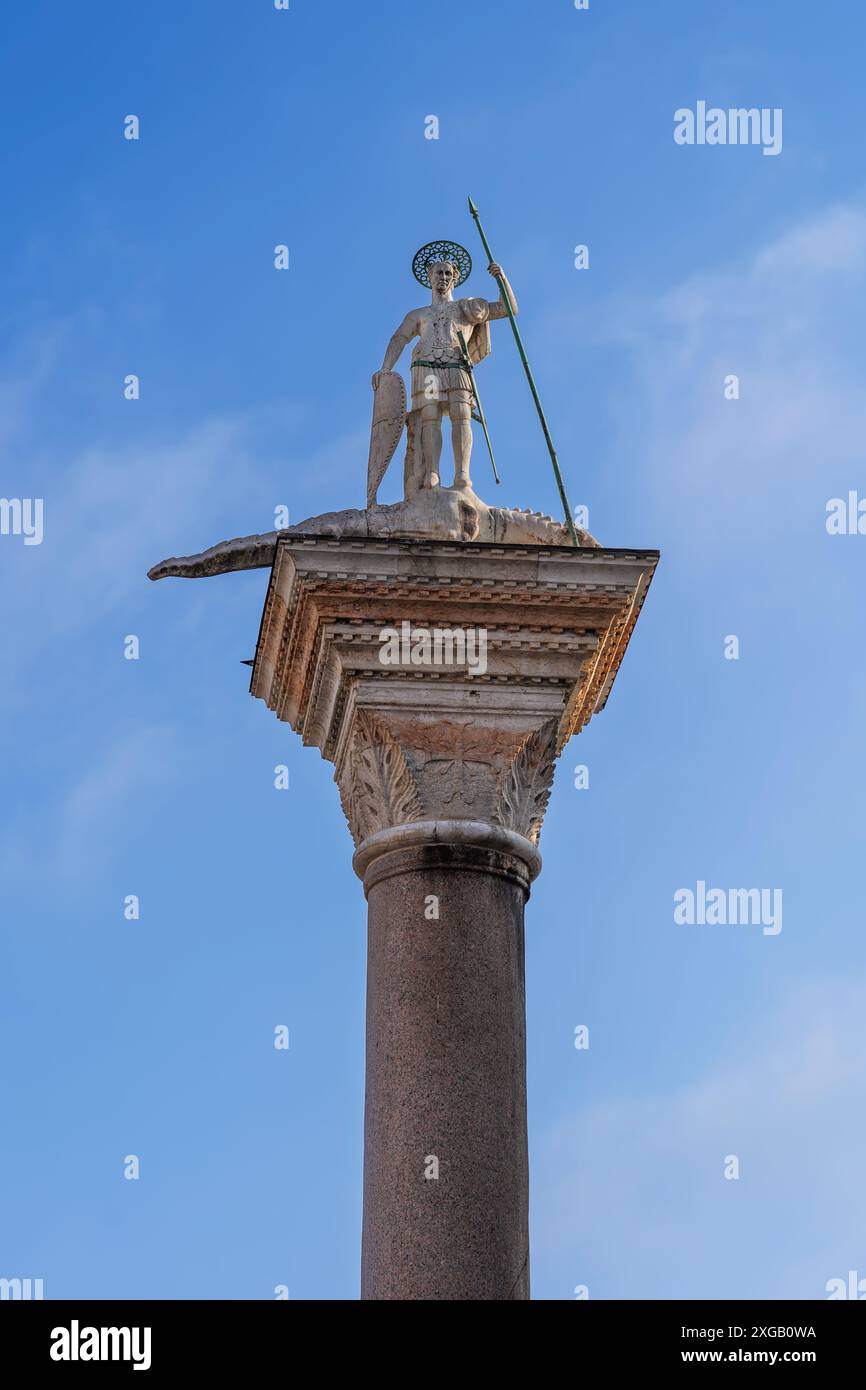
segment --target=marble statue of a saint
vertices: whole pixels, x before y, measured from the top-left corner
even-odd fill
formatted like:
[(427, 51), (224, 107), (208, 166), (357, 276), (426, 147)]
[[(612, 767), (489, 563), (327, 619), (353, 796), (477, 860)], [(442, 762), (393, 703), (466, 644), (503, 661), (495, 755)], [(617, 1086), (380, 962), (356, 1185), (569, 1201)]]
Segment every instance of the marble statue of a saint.
[(411, 403), (408, 421), (406, 484), (407, 497), (421, 488), (428, 489), (439, 486), (443, 415), (450, 416), (455, 489), (470, 489), (473, 400), (472, 369), (490, 353), (489, 321), (507, 317), (506, 292), (512, 313), (517, 314), (517, 301), (500, 265), (492, 261), (487, 269), (493, 277), (500, 277), (503, 288), (497, 301), (480, 298), (454, 298), (454, 290), (461, 282), (461, 266), (448, 259), (429, 260), (423, 268), (431, 290), (431, 304), (410, 311), (391, 338), (380, 370), (372, 376), (373, 389), (378, 390), (385, 374), (392, 372), (408, 342), (418, 339), (411, 358)]

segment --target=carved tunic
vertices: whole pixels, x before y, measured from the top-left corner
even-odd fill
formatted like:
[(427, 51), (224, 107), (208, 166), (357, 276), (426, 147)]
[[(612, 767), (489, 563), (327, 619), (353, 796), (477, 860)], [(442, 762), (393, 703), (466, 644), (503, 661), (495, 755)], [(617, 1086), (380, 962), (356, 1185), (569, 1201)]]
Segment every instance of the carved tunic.
[(412, 409), (418, 409), (431, 400), (447, 401), (449, 391), (471, 392), (471, 382), (468, 372), (455, 366), (438, 368), (429, 363), (460, 363), (461, 353), (457, 332), (462, 331), (472, 363), (477, 362), (489, 352), (489, 330), (484, 327), (490, 319), (505, 316), (504, 307), (498, 302), (490, 302), (482, 298), (465, 298), (455, 301), (445, 301), (419, 310), (420, 333), (418, 342), (412, 353), (411, 378)]

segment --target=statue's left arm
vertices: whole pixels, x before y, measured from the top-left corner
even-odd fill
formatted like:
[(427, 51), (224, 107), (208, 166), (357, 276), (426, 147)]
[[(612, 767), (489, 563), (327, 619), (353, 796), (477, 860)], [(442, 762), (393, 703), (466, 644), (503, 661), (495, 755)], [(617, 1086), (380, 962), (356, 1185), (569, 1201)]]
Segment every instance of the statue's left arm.
[(498, 301), (489, 301), (489, 319), (496, 319), (508, 317), (505, 299), (506, 294), (513, 315), (518, 315), (518, 304), (511, 286), (501, 266), (497, 263), (491, 262), (488, 267), (488, 271), (494, 278), (498, 278), (501, 282), (500, 289), (500, 297)]

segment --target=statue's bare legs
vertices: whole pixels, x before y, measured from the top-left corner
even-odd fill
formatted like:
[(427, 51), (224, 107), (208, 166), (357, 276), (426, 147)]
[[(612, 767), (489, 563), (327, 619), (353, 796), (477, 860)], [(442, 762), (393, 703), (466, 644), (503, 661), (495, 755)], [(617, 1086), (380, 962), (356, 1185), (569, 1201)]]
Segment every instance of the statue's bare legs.
[(448, 403), (434, 401), (426, 402), (421, 411), (421, 451), (423, 463), (423, 480), (420, 486), (427, 488), (438, 486), (440, 481), (440, 466), (442, 447), (442, 413), (450, 413), (452, 443), (455, 471), (453, 487), (459, 489), (471, 488), (469, 469), (472, 446), (471, 407), (465, 392), (449, 392)]
[(453, 487), (459, 489), (470, 488), (469, 466), (473, 440), (471, 422), (471, 407), (467, 399), (467, 392), (449, 392), (449, 409), (452, 427), (452, 446), (455, 470)]
[(422, 487), (431, 488), (439, 485), (439, 466), (442, 448), (441, 405), (438, 400), (425, 402), (421, 412), (421, 452), (424, 465)]

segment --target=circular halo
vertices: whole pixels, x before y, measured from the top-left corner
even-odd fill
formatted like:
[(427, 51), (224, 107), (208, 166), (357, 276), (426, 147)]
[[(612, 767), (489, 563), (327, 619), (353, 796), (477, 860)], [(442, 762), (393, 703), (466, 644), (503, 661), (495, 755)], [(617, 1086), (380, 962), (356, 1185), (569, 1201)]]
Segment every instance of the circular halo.
[(460, 244), (447, 240), (439, 240), (427, 244), (418, 250), (413, 258), (412, 267), (413, 274), (417, 281), (426, 287), (431, 288), (428, 273), (428, 267), (431, 261), (448, 260), (458, 267), (458, 276), (455, 287), (463, 284), (469, 277), (472, 267), (472, 261), (469, 252)]

